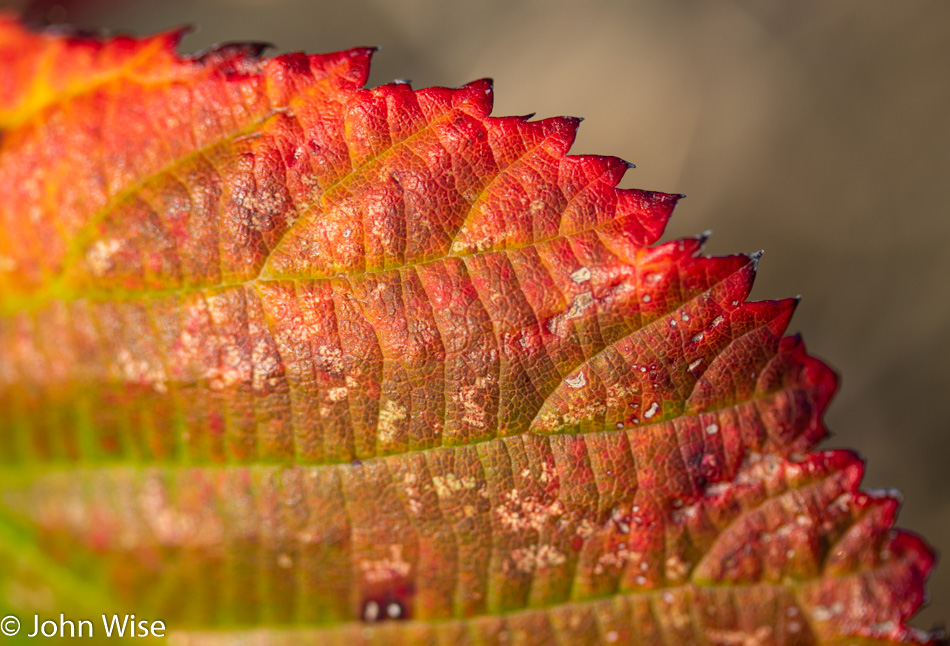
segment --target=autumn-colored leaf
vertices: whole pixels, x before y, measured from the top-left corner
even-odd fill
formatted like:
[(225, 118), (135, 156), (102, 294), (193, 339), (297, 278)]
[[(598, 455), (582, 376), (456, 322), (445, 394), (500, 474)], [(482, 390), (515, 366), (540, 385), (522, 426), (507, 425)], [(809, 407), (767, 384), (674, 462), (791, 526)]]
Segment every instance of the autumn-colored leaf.
[(836, 379), (795, 337), (783, 337), (796, 301), (747, 302), (759, 256), (703, 257), (701, 238), (656, 244), (678, 196), (615, 188), (628, 165), (611, 157), (567, 156), (579, 120), (490, 117), (491, 83), (414, 90), (404, 83), (363, 90), (371, 50), (262, 59), (256, 45), (226, 45), (192, 58), (175, 54), (179, 33), (107, 40), (27, 31), (9, 17), (0, 21), (0, 570), (7, 592), (0, 606), (14, 612), (126, 612), (163, 621), (180, 644), (256, 643), (503, 644), (861, 644), (929, 641), (905, 624), (921, 604), (934, 557), (917, 537), (893, 529), (894, 497), (860, 492), (862, 463), (847, 451), (808, 453), (825, 434), (821, 419)]

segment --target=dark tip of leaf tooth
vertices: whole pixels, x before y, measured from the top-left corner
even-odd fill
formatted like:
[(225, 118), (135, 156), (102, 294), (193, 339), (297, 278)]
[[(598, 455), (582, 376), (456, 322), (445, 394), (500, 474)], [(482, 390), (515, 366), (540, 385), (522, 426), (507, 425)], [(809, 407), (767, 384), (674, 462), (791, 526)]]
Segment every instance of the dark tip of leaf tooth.
[(560, 118), (576, 133), (580, 125), (584, 121), (584, 117), (576, 117), (568, 116)]
[(671, 211), (677, 205), (680, 200), (685, 198), (686, 194), (678, 193), (651, 192), (659, 200), (669, 203)]
[(457, 90), (466, 90), (475, 95), (470, 99), (472, 103), (479, 106), (483, 117), (488, 117), (493, 107), (494, 96), (493, 91), (493, 79), (489, 78), (483, 78), (467, 83)]
[(795, 297), (781, 299), (779, 302), (787, 305), (790, 311), (789, 318), (790, 321), (791, 316), (797, 309), (800, 304), (801, 300), (800, 295)]
[(412, 83), (410, 79), (400, 78), (392, 80), (394, 81), (391, 82), (398, 85), (411, 85)]
[(192, 55), (191, 59), (197, 62), (204, 63), (210, 60), (218, 57), (222, 58), (235, 57), (246, 57), (252, 59), (259, 59), (265, 51), (276, 47), (274, 44), (262, 41), (254, 41), (250, 42), (224, 42), (215, 44)]
[(373, 56), (381, 48), (374, 46), (365, 46), (351, 49), (346, 52), (350, 59), (354, 61), (354, 67), (351, 73), (354, 83), (359, 87), (365, 87), (369, 76)]
[[(359, 46), (346, 50), (336, 52), (336, 56), (347, 57), (351, 59), (358, 59), (362, 58), (367, 59), (363, 62), (368, 65), (375, 53), (382, 48), (375, 46)], [(315, 56), (328, 56), (325, 54), (306, 54), (302, 52), (290, 52), (287, 54), (298, 54), (306, 57)]]
[(464, 85), (463, 87), (468, 87), (477, 88), (482, 85), (486, 94), (492, 94), (494, 87), (494, 79), (489, 77), (485, 77), (471, 82)]
[(163, 37), (167, 39), (172, 49), (177, 49), (181, 44), (185, 36), (191, 34), (196, 34), (200, 33), (202, 29), (200, 25), (196, 24), (190, 24), (186, 25), (182, 25), (159, 34), (159, 37)]
[(276, 48), (276, 45), (267, 41), (252, 41), (244, 44), (244, 48), (248, 55), (254, 58), (258, 58), (267, 50)]
[(370, 60), (376, 53), (382, 49), (380, 46), (360, 46), (348, 50), (348, 52), (353, 58), (364, 57)]

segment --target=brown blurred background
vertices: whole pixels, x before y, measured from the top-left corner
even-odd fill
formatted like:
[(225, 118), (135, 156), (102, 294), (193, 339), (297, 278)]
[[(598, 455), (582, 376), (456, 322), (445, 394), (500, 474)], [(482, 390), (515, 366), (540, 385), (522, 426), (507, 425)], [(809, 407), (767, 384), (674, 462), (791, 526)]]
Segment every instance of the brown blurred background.
[[(82, 0), (70, 2), (34, 2), (28, 9), (36, 19), (143, 34), (187, 23), (198, 27), (182, 44), (188, 53), (222, 40), (270, 40), (284, 50), (329, 51), (359, 45), (380, 45), (370, 84), (408, 77), (416, 86), (457, 85), (486, 75), (496, 79), (496, 114), (576, 115), (586, 117), (573, 152), (617, 155), (638, 164), (623, 185), (688, 194), (673, 218), (667, 239), (713, 229), (709, 253), (766, 250), (754, 296), (764, 298), (804, 295), (791, 331), (802, 331), (813, 353), (827, 360), (844, 376), (842, 388), (826, 419), (836, 435), (823, 446), (857, 448), (869, 461), (865, 487), (898, 487), (907, 496), (899, 524), (925, 535), (937, 549), (950, 554), (950, 421), (950, 250), (950, 2), (943, 0), (629, 0), (625, 2), (370, 0), (323, 2), (300, 0)], [(925, 628), (950, 617), (950, 566), (943, 566), (931, 580), (931, 604), (914, 624)], [(0, 0), (0, 7), (31, 4)]]

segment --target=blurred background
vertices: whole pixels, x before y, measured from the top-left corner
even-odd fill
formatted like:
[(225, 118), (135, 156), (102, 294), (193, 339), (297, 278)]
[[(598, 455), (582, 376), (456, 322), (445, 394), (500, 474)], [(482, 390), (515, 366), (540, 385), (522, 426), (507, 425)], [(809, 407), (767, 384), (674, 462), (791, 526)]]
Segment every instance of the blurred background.
[[(644, 0), (572, 2), (568, 0), (447, 2), (428, 0), (156, 0), (0, 1), (0, 6), (26, 11), (34, 22), (69, 22), (84, 27), (142, 34), (186, 24), (196, 26), (181, 48), (189, 53), (224, 40), (270, 41), (276, 50), (332, 51), (359, 45), (379, 45), (370, 85), (408, 77), (416, 87), (461, 84), (486, 75), (495, 79), (496, 113), (585, 116), (574, 152), (618, 155), (636, 164), (623, 185), (687, 194), (671, 222), (666, 239), (713, 229), (709, 253), (766, 250), (753, 297), (770, 298), (804, 295), (790, 331), (802, 331), (812, 353), (826, 360), (844, 376), (841, 390), (826, 419), (835, 436), (823, 446), (855, 448), (869, 460), (866, 488), (897, 487), (907, 496), (899, 524), (924, 535), (938, 550), (950, 555), (950, 250), (950, 2), (941, 0)], [(914, 623), (923, 628), (950, 617), (950, 565), (943, 565), (931, 579), (931, 604)]]

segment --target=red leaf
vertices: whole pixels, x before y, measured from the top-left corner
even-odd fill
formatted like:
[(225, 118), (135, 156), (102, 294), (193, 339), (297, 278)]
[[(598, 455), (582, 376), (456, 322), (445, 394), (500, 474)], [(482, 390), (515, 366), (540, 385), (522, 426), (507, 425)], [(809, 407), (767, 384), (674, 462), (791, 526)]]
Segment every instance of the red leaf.
[[(918, 609), (934, 557), (918, 538), (893, 530), (895, 499), (860, 492), (861, 462), (845, 452), (807, 454), (826, 433), (820, 418), (835, 389), (835, 375), (784, 333), (796, 301), (747, 302), (759, 256), (702, 257), (700, 238), (656, 245), (678, 196), (615, 188), (627, 165), (616, 158), (567, 156), (578, 120), (490, 117), (490, 83), (415, 91), (403, 83), (363, 90), (370, 50), (261, 59), (255, 46), (228, 45), (189, 59), (174, 54), (178, 32), (142, 39), (96, 39), (30, 32), (6, 18), (0, 29), (0, 293), (0, 537), (7, 581), (18, 590), (44, 585), (60, 607), (163, 619), (182, 643), (228, 643), (247, 629), (261, 643), (378, 641), (382, 643), (657, 643), (769, 644), (925, 642), (904, 623)], [(36, 597), (23, 592), (8, 601), (16, 612), (35, 611)]]

